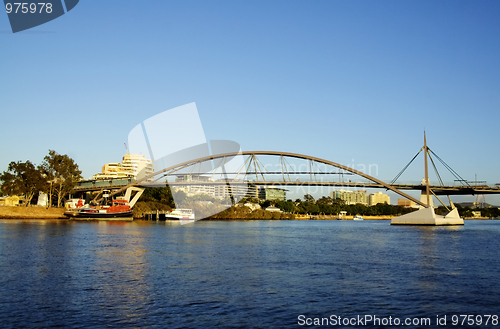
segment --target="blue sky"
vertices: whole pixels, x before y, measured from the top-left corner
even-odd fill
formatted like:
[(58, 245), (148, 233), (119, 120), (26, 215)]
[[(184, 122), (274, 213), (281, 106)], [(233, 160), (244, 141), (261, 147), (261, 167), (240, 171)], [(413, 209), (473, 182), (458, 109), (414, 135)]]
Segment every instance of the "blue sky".
[[(196, 102), (207, 139), (227, 139), (239, 142), (244, 150), (286, 151), (310, 155), (343, 164), (376, 164), (379, 169), (378, 179), (390, 181), (421, 147), (425, 128), (430, 147), (464, 178), (486, 180), (489, 184), (500, 183), (499, 163), (500, 45), (500, 2), (491, 1), (154, 1), (82, 0), (71, 12), (36, 28), (12, 35), (6, 14), (0, 14), (0, 108), (1, 117), (0, 171), (6, 170), (9, 161), (28, 160), (39, 164), (50, 148), (74, 158), (87, 178), (98, 171), (104, 163), (122, 160), (129, 131), (137, 124), (158, 113), (187, 103)], [(422, 160), (400, 179), (405, 182), (421, 181), (423, 175)], [(500, 204), (500, 198), (487, 196), (486, 201)]]

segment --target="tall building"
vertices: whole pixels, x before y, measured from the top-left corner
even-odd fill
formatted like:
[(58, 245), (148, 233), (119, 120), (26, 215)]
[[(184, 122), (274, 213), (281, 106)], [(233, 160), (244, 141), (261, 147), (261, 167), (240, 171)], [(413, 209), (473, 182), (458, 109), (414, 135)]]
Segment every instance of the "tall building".
[(144, 172), (140, 175), (144, 177), (153, 173), (154, 173), (154, 165), (152, 160), (147, 159), (145, 155), (131, 154), (126, 154), (122, 160), (122, 168), (127, 172), (131, 172), (136, 178), (139, 173), (144, 170)]
[(286, 190), (282, 188), (278, 188), (274, 186), (269, 186), (267, 187), (263, 187), (259, 188), (259, 196), (258, 194), (259, 199), (264, 200), (269, 200), (286, 201)]
[(330, 196), (333, 200), (340, 199), (347, 205), (361, 204), (366, 205), (368, 204), (368, 197), (366, 193), (366, 191), (360, 191), (362, 190), (356, 191), (336, 190), (330, 192)]
[(258, 196), (258, 191), (257, 186), (250, 184), (242, 182), (241, 184), (229, 184), (215, 185), (215, 197), (222, 199), (232, 196), (236, 201), (238, 201), (245, 197), (253, 197), (253, 198)]
[(415, 207), (415, 202), (412, 201), (408, 199), (404, 198), (399, 198), (398, 201), (398, 206), (409, 207)]
[(97, 174), (92, 177), (92, 179), (108, 179), (129, 178), (133, 178), (137, 180), (139, 173), (141, 177), (154, 173), (154, 165), (152, 160), (146, 159), (145, 155), (131, 154), (126, 154), (122, 159), (122, 163), (109, 163), (105, 164), (102, 168), (102, 172)]
[(371, 193), (369, 196), (369, 206), (373, 206), (379, 203), (383, 203), (390, 204), (390, 196), (381, 192), (377, 192), (375, 193)]

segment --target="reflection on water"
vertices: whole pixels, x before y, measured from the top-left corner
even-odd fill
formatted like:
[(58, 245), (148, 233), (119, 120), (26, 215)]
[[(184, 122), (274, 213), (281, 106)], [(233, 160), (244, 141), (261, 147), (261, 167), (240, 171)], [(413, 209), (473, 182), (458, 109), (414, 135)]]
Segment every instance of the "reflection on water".
[(298, 221), (198, 222), (194, 225), (169, 225), (153, 222), (114, 223), (110, 222), (26, 221), (0, 221), (0, 318), (6, 327), (208, 327), (276, 327), (296, 324), (300, 313), (310, 317), (327, 317), (331, 315), (353, 316), (367, 314), (398, 317), (426, 316), (434, 319), (437, 314), (497, 314), (500, 263), (497, 256), (499, 245), (500, 221), (467, 221), (464, 227), (418, 227), (390, 226), (388, 221)]

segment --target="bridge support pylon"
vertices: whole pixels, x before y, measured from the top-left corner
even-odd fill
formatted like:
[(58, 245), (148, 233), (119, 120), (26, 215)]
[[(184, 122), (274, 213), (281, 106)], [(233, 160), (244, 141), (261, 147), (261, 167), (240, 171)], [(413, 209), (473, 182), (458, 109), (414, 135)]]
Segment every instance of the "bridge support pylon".
[[(422, 203), (427, 204), (427, 196), (426, 191), (422, 191), (421, 195), (420, 200)], [(429, 205), (430, 207), (434, 207), (434, 204), (432, 196), (430, 196), (429, 201)], [(418, 206), (422, 208), (424, 206)]]
[(418, 210), (392, 219), (391, 221), (391, 225), (430, 225), (434, 226), (455, 225), (464, 225), (464, 221), (460, 217), (457, 209), (450, 200), (450, 202), (452, 209), (443, 215), (436, 215), (431, 193), (428, 172), (428, 165), (427, 161), (428, 155), (428, 148), (426, 142), (426, 137), (424, 131), (424, 147), (423, 147), (425, 159), (425, 177), (422, 183), (426, 188), (424, 192), (422, 190), (421, 201), (427, 206)]

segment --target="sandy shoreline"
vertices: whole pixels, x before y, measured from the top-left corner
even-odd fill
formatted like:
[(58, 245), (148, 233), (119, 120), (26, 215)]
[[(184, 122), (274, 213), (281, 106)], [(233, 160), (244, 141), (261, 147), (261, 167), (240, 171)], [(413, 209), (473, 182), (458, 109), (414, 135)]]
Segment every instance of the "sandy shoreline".
[(0, 206), (0, 219), (69, 219), (63, 215), (65, 208), (54, 208), (32, 207), (27, 207), (5, 206)]

